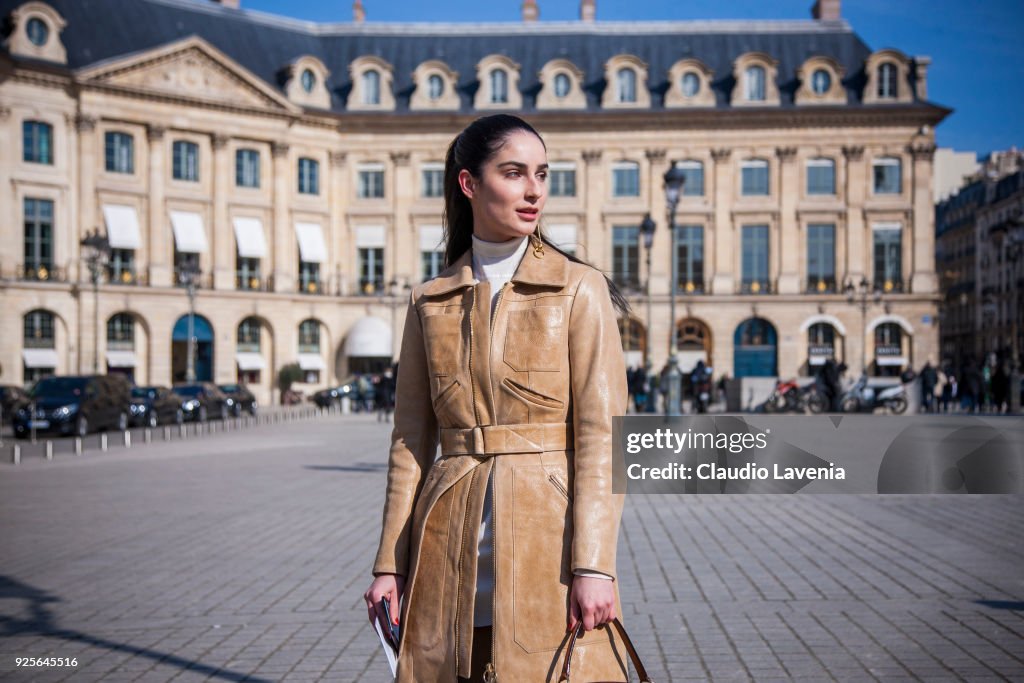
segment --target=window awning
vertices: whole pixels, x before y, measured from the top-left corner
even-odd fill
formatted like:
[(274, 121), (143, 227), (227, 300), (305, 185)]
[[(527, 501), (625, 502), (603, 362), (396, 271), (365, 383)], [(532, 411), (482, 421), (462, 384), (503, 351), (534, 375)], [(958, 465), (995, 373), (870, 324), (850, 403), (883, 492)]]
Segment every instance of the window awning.
[(442, 226), (425, 226), (420, 228), (420, 242), (419, 247), (421, 252), (428, 252), (439, 251), (443, 249), (443, 230)]
[(305, 262), (322, 263), (327, 262), (327, 250), (321, 225), (314, 223), (295, 222), (295, 227), (301, 260)]
[(381, 248), (385, 247), (385, 231), (383, 226), (361, 226), (356, 228), (356, 244), (357, 248)]
[(139, 249), (141, 245), (141, 239), (137, 213), (134, 207), (125, 205), (105, 204), (102, 207), (110, 247), (116, 249)]
[(120, 368), (133, 368), (137, 366), (136, 354), (132, 351), (114, 350), (116, 351), (106, 351), (106, 358), (108, 366)]
[(297, 360), (298, 364), (302, 370), (326, 370), (326, 365), (325, 363), (319, 354), (303, 353), (299, 353)]
[(258, 218), (244, 217), (234, 217), (233, 224), (236, 240), (238, 256), (245, 258), (265, 258), (267, 254), (267, 248), (262, 223)]
[(381, 357), (390, 359), (392, 355), (392, 333), (390, 324), (384, 320), (373, 316), (367, 316), (358, 320), (349, 331), (346, 337), (344, 352), (349, 358), (356, 357)]
[(22, 352), (23, 360), (26, 367), (31, 368), (51, 368), (56, 369), (58, 366), (58, 355), (56, 349), (24, 349)]
[(881, 356), (876, 358), (876, 364), (880, 366), (900, 366), (907, 365), (907, 358), (900, 356)]
[(179, 252), (190, 253), (206, 253), (208, 246), (202, 218), (200, 214), (192, 212), (176, 211), (171, 211), (170, 215), (176, 246)]
[(253, 352), (236, 352), (236, 361), (239, 370), (244, 371), (265, 370), (266, 364), (261, 354)]

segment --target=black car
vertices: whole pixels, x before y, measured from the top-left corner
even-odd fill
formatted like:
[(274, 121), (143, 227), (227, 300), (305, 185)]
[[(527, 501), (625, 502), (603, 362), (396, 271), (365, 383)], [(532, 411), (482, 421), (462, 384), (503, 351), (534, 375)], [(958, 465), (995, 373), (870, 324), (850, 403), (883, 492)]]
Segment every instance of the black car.
[(0, 385), (0, 420), (4, 423), (11, 423), (13, 415), (22, 404), (28, 402), (28, 394), (20, 387), (13, 385)]
[(39, 380), (28, 395), (29, 402), (16, 411), (14, 417), (14, 433), (17, 438), (26, 438), (34, 431), (38, 434), (49, 433), (83, 436), (92, 431), (109, 429), (126, 430), (129, 425), (130, 403), (130, 384), (122, 374), (105, 375), (65, 376), (47, 377)]
[(130, 419), (132, 424), (156, 427), (161, 424), (181, 424), (186, 417), (182, 406), (183, 398), (166, 387), (154, 386), (147, 387), (134, 387), (131, 391)]
[(210, 419), (226, 419), (229, 415), (229, 408), (226, 395), (214, 384), (210, 382), (196, 382), (194, 383), (182, 383), (173, 385), (173, 392), (183, 398), (181, 405), (186, 420), (204, 422)]
[(349, 397), (353, 410), (358, 410), (361, 405), (359, 388), (358, 383), (355, 377), (350, 377), (341, 385), (316, 392), (310, 396), (310, 400), (316, 404), (319, 408), (328, 408), (334, 405), (340, 405), (342, 398)]
[(237, 417), (241, 415), (243, 411), (255, 416), (257, 411), (257, 402), (255, 397), (247, 387), (243, 384), (223, 384), (217, 386), (227, 397), (228, 404), (231, 414)]

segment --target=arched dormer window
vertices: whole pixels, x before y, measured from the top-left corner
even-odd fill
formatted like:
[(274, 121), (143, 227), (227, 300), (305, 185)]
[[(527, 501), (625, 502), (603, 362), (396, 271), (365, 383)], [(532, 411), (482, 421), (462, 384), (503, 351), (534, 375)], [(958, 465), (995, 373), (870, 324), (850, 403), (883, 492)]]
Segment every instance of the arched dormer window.
[(903, 103), (912, 102), (913, 94), (909, 85), (909, 80), (911, 64), (909, 58), (900, 51), (892, 49), (885, 49), (874, 53), (868, 58), (865, 64), (865, 70), (867, 77), (863, 98), (865, 104), (898, 102)]
[(827, 104), (847, 104), (847, 91), (842, 83), (845, 72), (841, 64), (830, 57), (820, 56), (814, 56), (803, 63), (796, 73), (800, 85), (795, 94), (795, 104), (800, 105)]
[(474, 106), (478, 109), (522, 109), (522, 96), (519, 89), (520, 65), (504, 55), (489, 55), (481, 60), (477, 65), (477, 78), (480, 84), (474, 100)]
[(540, 91), (537, 95), (536, 104), (536, 109), (586, 109), (586, 98), (581, 86), (583, 79), (583, 72), (571, 62), (565, 59), (556, 59), (550, 61), (542, 67), (539, 77), (542, 86)]
[(60, 14), (46, 3), (33, 0), (25, 3), (11, 12), (10, 20), (13, 29), (5, 43), (11, 54), (65, 64), (67, 63), (66, 50), (59, 36), (67, 24)]
[(713, 72), (700, 60), (691, 58), (677, 61), (669, 70), (668, 75), (669, 87), (665, 94), (665, 108), (700, 107), (715, 106), (716, 102), (714, 93), (711, 87)]
[(648, 68), (647, 64), (635, 56), (627, 54), (622, 54), (612, 57), (605, 65), (605, 78), (607, 85), (603, 94), (602, 103), (602, 108), (650, 108), (650, 92), (647, 85), (648, 79)]
[(330, 108), (330, 96), (327, 86), (327, 79), (330, 73), (322, 62), (315, 57), (307, 55), (298, 58), (284, 68), (285, 80), (284, 90), (287, 98), (297, 105), (326, 109)]
[(734, 67), (734, 76), (736, 83), (732, 93), (732, 106), (764, 106), (779, 105), (780, 99), (777, 83), (777, 61), (767, 54), (759, 52), (752, 52), (741, 55), (736, 61)]
[(891, 62), (885, 62), (878, 66), (877, 90), (877, 94), (880, 99), (896, 99), (898, 96), (898, 70), (895, 64)]
[(367, 110), (395, 110), (395, 102), (392, 90), (392, 68), (390, 64), (381, 58), (373, 56), (363, 56), (354, 60), (350, 65), (349, 70), (353, 86), (348, 99), (347, 108), (354, 111)]
[(439, 60), (429, 60), (420, 64), (413, 72), (413, 80), (416, 86), (410, 98), (410, 110), (442, 110), (449, 111), (458, 110), (460, 106), (460, 101), (456, 86), (458, 74), (450, 69), (448, 65)]

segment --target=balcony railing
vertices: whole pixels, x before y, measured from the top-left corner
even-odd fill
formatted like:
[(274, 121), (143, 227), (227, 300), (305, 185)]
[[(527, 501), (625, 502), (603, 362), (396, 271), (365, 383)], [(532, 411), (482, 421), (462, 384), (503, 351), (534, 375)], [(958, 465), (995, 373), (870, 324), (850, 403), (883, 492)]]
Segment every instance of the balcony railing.
[(706, 284), (702, 281), (681, 281), (677, 283), (677, 288), (676, 293), (683, 295), (693, 295), (707, 293)]
[(250, 273), (236, 273), (235, 285), (237, 290), (248, 291), (261, 291), (268, 292), (273, 291), (274, 287), (273, 275), (263, 276)]
[(328, 288), (325, 282), (318, 279), (319, 280), (314, 280), (300, 281), (298, 285), (298, 293), (316, 295), (324, 295), (328, 294)]
[(807, 279), (806, 286), (806, 292), (818, 294), (833, 293), (837, 292), (835, 276), (828, 276), (826, 277), (812, 277)]
[(148, 277), (146, 272), (139, 272), (133, 269), (122, 269), (118, 271), (107, 270), (107, 283), (115, 285), (140, 286), (144, 286), (148, 284)]
[(369, 296), (378, 295), (384, 293), (385, 289), (385, 284), (383, 278), (373, 278), (375, 279), (360, 278), (357, 283), (357, 289), (356, 293), (360, 295)]
[(909, 282), (901, 280), (889, 280), (881, 278), (876, 278), (873, 283), (873, 287), (884, 294), (895, 293), (909, 292)]
[(15, 278), (20, 280), (44, 282), (68, 282), (66, 269), (48, 264), (21, 264), (15, 268)]
[(741, 285), (741, 293), (746, 294), (764, 295), (773, 293), (772, 290), (771, 283), (766, 280), (755, 280), (751, 281), (744, 281)]
[[(213, 289), (213, 278), (212, 274), (205, 274), (201, 273), (194, 277), (193, 281), (196, 287), (202, 289)], [(187, 268), (175, 267), (174, 274), (174, 285), (180, 287), (185, 287), (187, 284), (186, 279), (186, 273), (190, 272)]]

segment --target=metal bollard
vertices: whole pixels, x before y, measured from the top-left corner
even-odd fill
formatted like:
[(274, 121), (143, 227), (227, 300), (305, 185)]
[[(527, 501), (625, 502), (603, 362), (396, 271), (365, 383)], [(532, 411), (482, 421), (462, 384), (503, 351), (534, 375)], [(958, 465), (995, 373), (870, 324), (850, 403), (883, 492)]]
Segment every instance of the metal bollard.
[(181, 438), (185, 438), (187, 434), (187, 428), (185, 424), (186, 423), (183, 423), (179, 425), (179, 437)]
[(152, 432), (150, 428), (146, 428), (144, 431), (144, 442), (148, 444), (149, 443), (151, 443), (152, 439)]
[(53, 443), (50, 439), (45, 442), (45, 452), (47, 460), (53, 460)]
[(13, 444), (12, 453), (12, 461), (14, 465), (20, 464), (21, 456), (21, 449), (20, 444)]
[(131, 448), (131, 433), (126, 430), (123, 434), (123, 444), (125, 448)]
[(78, 456), (82, 456), (82, 447), (83, 445), (81, 437), (76, 437), (74, 441), (74, 455)]
[(100, 433), (100, 443), (101, 451), (106, 452), (108, 449), (108, 440), (107, 433)]

